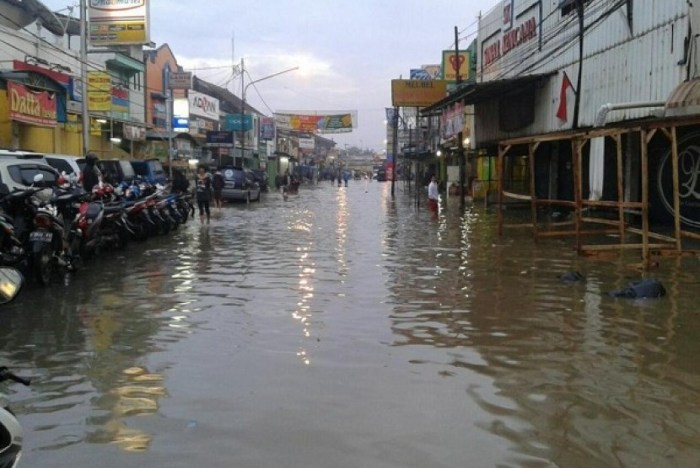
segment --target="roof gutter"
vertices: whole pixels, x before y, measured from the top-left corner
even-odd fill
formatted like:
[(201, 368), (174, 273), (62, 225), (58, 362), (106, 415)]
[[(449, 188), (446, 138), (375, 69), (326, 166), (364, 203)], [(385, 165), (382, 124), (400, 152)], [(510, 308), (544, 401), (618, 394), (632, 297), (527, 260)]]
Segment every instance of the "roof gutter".
[(640, 102), (616, 103), (617, 104), (608, 103), (601, 106), (596, 116), (594, 123), (594, 127), (603, 127), (606, 123), (608, 114), (613, 111), (620, 110), (644, 108), (661, 108), (665, 107), (666, 103), (665, 101), (644, 101)]

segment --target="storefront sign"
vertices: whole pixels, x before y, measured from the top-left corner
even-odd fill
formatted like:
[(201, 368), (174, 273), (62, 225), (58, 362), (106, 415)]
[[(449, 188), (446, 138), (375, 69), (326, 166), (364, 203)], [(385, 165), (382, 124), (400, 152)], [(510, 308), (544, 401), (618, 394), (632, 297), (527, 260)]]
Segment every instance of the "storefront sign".
[(170, 72), (168, 75), (168, 87), (171, 89), (190, 89), (192, 81), (192, 72)]
[(225, 130), (234, 131), (248, 131), (252, 129), (253, 125), (253, 119), (252, 115), (246, 114), (243, 115), (239, 114), (228, 114), (225, 116), (224, 127)]
[(275, 123), (274, 118), (266, 117), (262, 117), (260, 125), (260, 139), (265, 140), (273, 140), (275, 133)]
[(111, 111), (112, 107), (112, 83), (110, 73), (99, 71), (90, 71), (88, 74), (88, 107), (90, 111), (105, 112)]
[(101, 136), (102, 134), (102, 125), (101, 123), (96, 120), (98, 119), (91, 118), (90, 121), (90, 135), (95, 136)]
[(112, 112), (116, 112), (125, 114), (129, 114), (129, 93), (128, 89), (117, 87), (112, 87), (111, 92), (111, 103), (112, 107), (111, 108)]
[(298, 139), (299, 147), (300, 149), (305, 150), (311, 150), (315, 149), (315, 142), (314, 138), (305, 138), (301, 137)]
[(217, 121), (219, 120), (219, 100), (199, 92), (190, 90), (188, 93), (190, 115), (198, 116)]
[(233, 147), (233, 132), (229, 131), (208, 131), (206, 135), (206, 141), (208, 147)]
[(147, 0), (90, 0), (88, 8), (89, 22), (89, 39), (92, 46), (133, 45), (149, 44), (150, 40), (149, 33), (149, 5)]
[(470, 77), (471, 54), (467, 51), (461, 51), (456, 55), (454, 50), (445, 50), (442, 54), (442, 65), (443, 79), (448, 82), (457, 82), (457, 72), (459, 72), (460, 81), (467, 81)]
[(518, 47), (538, 37), (538, 25), (537, 18), (533, 15), (506, 31), (484, 41), (482, 51), (482, 64), (484, 68), (489, 66)]
[(123, 127), (123, 134), (125, 138), (134, 141), (144, 141), (146, 137), (146, 129), (143, 127), (133, 125), (125, 124)]
[(208, 132), (218, 130), (218, 123), (213, 121), (197, 117), (192, 117), (189, 122), (189, 129), (191, 134), (194, 135), (204, 137), (206, 136)]
[(56, 97), (45, 91), (33, 91), (21, 84), (11, 81), (7, 81), (7, 88), (8, 98), (10, 105), (10, 119), (16, 121), (42, 126), (47, 126), (52, 127), (56, 125), (57, 110), (56, 109)]
[(392, 105), (396, 107), (425, 107), (435, 103), (445, 97), (447, 92), (447, 82), (443, 80), (392, 80)]

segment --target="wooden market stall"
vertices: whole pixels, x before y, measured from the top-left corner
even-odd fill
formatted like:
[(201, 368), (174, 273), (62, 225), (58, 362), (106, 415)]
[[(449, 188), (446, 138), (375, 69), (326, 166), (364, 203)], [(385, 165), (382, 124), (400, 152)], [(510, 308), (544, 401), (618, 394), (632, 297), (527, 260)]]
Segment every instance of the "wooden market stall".
[[(575, 237), (575, 249), (581, 254), (593, 255), (605, 252), (633, 249), (641, 250), (642, 266), (647, 270), (652, 264), (652, 256), (668, 256), (699, 255), (700, 251), (688, 249), (684, 240), (700, 240), (700, 234), (683, 228), (680, 213), (680, 199), (678, 133), (679, 127), (700, 126), (700, 115), (678, 118), (669, 118), (623, 123), (616, 126), (563, 132), (504, 140), (499, 143), (497, 167), (498, 189), (498, 233), (502, 236), (504, 228), (531, 228), (535, 239), (557, 237)], [(671, 157), (673, 180), (673, 230), (672, 235), (651, 231), (650, 223), (650, 205), (649, 146), (654, 135), (664, 135), (671, 148)], [(538, 149), (543, 143), (569, 141), (572, 149), (573, 199), (554, 199), (538, 197), (536, 193), (536, 175), (535, 166)], [(588, 200), (583, 193), (583, 148), (590, 140), (598, 137), (608, 138), (615, 143), (616, 175), (616, 200)], [(623, 136), (638, 134), (640, 151), (637, 156), (641, 171), (641, 195), (639, 201), (625, 200), (625, 178), (623, 170)], [(511, 156), (515, 147), (526, 147), (529, 170), (529, 195), (506, 190), (504, 169), (507, 156)], [(506, 224), (504, 218), (505, 203), (516, 201), (530, 203), (531, 222), (516, 224)], [(565, 222), (550, 222), (545, 226), (538, 219), (538, 213), (541, 207), (570, 208), (573, 217)], [(619, 242), (612, 244), (600, 242), (595, 243), (594, 236), (617, 234)], [(610, 218), (588, 216), (593, 209), (600, 211), (611, 211), (615, 214)], [(632, 211), (642, 219), (637, 223), (629, 223), (627, 215)]]

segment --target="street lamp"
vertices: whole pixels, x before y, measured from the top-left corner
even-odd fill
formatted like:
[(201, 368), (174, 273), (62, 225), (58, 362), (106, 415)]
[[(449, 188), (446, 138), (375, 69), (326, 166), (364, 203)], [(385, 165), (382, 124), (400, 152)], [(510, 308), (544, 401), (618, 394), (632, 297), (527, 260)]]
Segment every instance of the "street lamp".
[[(248, 87), (262, 81), (299, 69), (298, 65), (297, 67), (290, 68), (247, 83), (243, 89), (242, 96), (241, 123), (241, 152), (242, 160), (245, 161), (245, 132), (244, 128), (245, 114), (246, 98), (246, 94)], [(244, 75), (242, 73), (241, 77), (242, 81), (244, 79)]]

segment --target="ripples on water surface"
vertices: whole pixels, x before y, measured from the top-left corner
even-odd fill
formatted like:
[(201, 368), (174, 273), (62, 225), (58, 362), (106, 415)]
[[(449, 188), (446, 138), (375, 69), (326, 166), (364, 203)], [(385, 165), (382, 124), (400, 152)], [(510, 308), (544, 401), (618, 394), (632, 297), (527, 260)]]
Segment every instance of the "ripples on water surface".
[[(670, 292), (664, 300), (635, 302), (610, 299), (604, 294), (640, 276), (626, 267), (633, 259), (606, 261), (576, 258), (568, 242), (547, 241), (535, 247), (526, 232), (497, 238), (492, 213), (476, 206), (461, 218), (455, 209), (433, 221), (423, 207), (416, 210), (402, 190), (392, 204), (388, 184), (352, 184), (347, 190), (321, 185), (285, 202), (275, 193), (261, 204), (231, 206), (207, 228), (192, 223), (171, 237), (132, 246), (49, 291), (31, 288), (0, 314), (0, 361), (36, 378), (31, 389), (13, 388), (13, 403), (26, 430), (24, 466), (264, 466), (373, 467), (432, 466), (698, 466), (700, 451), (700, 355), (697, 259), (664, 263), (657, 273)], [(588, 277), (586, 284), (563, 285), (556, 277), (576, 269)]]

